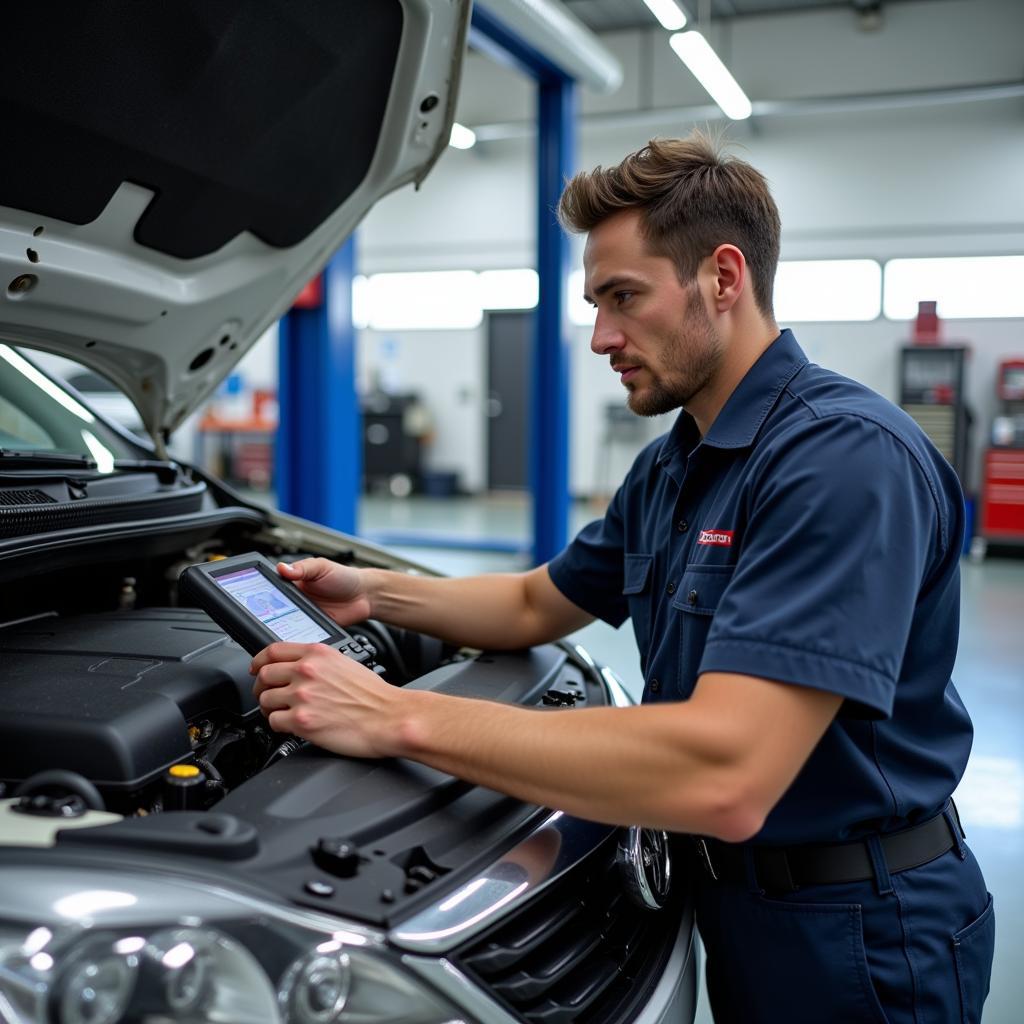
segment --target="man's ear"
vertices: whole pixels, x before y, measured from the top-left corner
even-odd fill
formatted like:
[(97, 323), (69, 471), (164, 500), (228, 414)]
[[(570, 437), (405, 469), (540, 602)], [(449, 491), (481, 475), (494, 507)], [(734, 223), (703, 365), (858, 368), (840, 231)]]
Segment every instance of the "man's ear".
[(713, 278), (711, 300), (714, 309), (721, 313), (725, 313), (732, 309), (747, 286), (748, 274), (744, 255), (736, 246), (725, 243), (716, 248), (709, 258)]

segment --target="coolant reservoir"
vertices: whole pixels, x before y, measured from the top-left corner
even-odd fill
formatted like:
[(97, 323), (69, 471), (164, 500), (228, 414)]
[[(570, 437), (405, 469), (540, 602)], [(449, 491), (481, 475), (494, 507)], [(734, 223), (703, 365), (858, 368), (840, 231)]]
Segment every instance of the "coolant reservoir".
[(55, 816), (18, 809), (22, 799), (0, 799), (0, 845), (21, 846), (53, 846), (56, 834), (60, 830), (74, 828), (86, 828), (110, 824), (123, 819), (121, 815), (105, 811), (87, 810), (73, 817)]

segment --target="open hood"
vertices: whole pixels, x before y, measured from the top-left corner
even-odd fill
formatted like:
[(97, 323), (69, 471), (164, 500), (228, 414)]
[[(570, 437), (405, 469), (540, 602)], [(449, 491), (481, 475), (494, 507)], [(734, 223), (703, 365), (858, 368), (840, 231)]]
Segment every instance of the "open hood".
[(327, 260), (381, 195), (425, 176), (449, 141), (471, 0), (186, 0), (165, 6), (120, 0), (74, 5), (41, 0), (7, 10), (0, 45), (0, 83), (4, 104), (4, 166), (0, 178), (0, 338), (65, 355), (109, 377), (129, 395), (158, 444), (200, 404)]

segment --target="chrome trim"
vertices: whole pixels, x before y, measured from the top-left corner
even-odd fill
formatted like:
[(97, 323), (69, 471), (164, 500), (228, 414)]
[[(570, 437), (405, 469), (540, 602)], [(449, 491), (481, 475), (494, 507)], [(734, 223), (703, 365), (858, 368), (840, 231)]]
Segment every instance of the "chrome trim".
[(485, 1024), (521, 1024), (520, 1020), (511, 1014), (449, 961), (443, 958), (433, 959), (404, 955), (400, 958), (403, 965), (423, 981), (431, 985), (456, 1007), (467, 1012), (475, 1020)]
[(602, 667), (599, 672), (609, 691), (614, 707), (628, 707), (633, 706), (635, 702), (626, 690), (618, 676), (609, 667)]
[(595, 661), (586, 649), (582, 645), (575, 643), (572, 648), (578, 657), (592, 670), (597, 671), (597, 666)]
[(387, 936), (395, 945), (413, 952), (442, 953), (466, 941), (489, 926), (499, 914), (506, 914), (568, 871), (615, 831), (614, 827), (587, 821), (555, 811), (534, 832), (507, 852), (497, 861), (436, 902), (395, 927)]

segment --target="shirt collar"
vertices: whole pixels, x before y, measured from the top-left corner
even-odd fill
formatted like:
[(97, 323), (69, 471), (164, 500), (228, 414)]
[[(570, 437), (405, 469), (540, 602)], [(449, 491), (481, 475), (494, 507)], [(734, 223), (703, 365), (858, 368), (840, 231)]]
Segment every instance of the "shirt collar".
[[(735, 449), (752, 445), (783, 389), (807, 363), (807, 357), (790, 330), (785, 330), (767, 347), (729, 396), (702, 442), (721, 449)], [(682, 412), (658, 453), (657, 462), (668, 462), (680, 450), (689, 453), (701, 438), (691, 415)]]
[[(717, 448), (730, 449), (750, 446), (782, 391), (808, 360), (791, 331), (786, 328), (771, 344), (748, 371), (727, 400), (703, 440), (703, 444)], [(693, 418), (684, 411), (680, 415), (659, 451), (658, 462), (666, 462), (680, 450), (690, 452), (701, 440)]]

